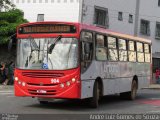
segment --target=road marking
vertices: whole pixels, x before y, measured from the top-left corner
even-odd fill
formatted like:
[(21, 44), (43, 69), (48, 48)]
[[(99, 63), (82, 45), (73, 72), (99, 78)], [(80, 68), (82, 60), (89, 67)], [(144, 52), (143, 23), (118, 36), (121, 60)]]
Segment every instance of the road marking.
[(2, 91), (0, 91), (0, 95), (13, 95), (15, 93), (13, 91), (5, 90), (7, 91), (4, 90)]
[(13, 95), (8, 95), (10, 96), (6, 96), (9, 97), (16, 97)]
[(139, 103), (146, 104), (154, 106), (160, 106), (160, 99), (146, 99), (142, 100), (138, 100), (137, 102)]

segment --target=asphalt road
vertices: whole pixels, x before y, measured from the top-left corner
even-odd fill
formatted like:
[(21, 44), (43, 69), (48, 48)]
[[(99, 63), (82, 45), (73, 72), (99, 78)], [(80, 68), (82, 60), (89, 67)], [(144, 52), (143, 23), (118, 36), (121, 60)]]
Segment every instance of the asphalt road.
[[(46, 105), (40, 105), (37, 99), (29, 98), (23, 98), (15, 97), (13, 91), (13, 87), (4, 88), (6, 87), (4, 85), (3, 89), (1, 86), (0, 91), (0, 111), (3, 115), (7, 113), (8, 114), (14, 115), (19, 114), (34, 114), (42, 116), (40, 117), (48, 116), (48, 114), (62, 114), (59, 116), (63, 116), (65, 114), (73, 116), (73, 115), (78, 117), (80, 114), (87, 114), (87, 115), (96, 114), (138, 114), (142, 113), (145, 114), (160, 113), (160, 89), (144, 89), (138, 92), (137, 99), (134, 101), (121, 100), (119, 96), (117, 95), (113, 95), (104, 97), (100, 102), (100, 106), (96, 109), (90, 108), (85, 100), (56, 100), (52, 103), (50, 103)], [(75, 115), (78, 114), (79, 114), (79, 115)]]

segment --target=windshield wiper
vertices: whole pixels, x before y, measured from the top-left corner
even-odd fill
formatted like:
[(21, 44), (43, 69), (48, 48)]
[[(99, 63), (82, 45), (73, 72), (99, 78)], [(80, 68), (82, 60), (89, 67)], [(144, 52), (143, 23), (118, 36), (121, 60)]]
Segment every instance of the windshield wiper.
[(36, 51), (34, 50), (39, 51), (39, 48), (37, 44), (34, 39), (31, 39), (31, 47), (35, 48), (31, 50)]
[(60, 39), (61, 41), (62, 36), (60, 34), (55, 40), (53, 44), (50, 44), (52, 45), (48, 48), (47, 52), (48, 50), (48, 54), (51, 54), (56, 44)]
[(40, 51), (40, 49), (35, 41), (32, 37), (29, 38), (30, 42), (31, 52), (29, 58), (30, 61), (32, 57), (32, 52), (35, 51), (41, 52)]

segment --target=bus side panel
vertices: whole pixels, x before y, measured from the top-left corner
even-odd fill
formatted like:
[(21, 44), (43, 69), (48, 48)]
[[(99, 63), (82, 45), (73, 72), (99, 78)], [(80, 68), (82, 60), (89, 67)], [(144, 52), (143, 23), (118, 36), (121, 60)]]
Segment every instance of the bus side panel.
[(96, 79), (99, 74), (100, 68), (99, 70), (100, 66), (101, 65), (97, 66), (97, 65), (93, 60), (91, 64), (89, 67), (85, 72), (81, 74), (81, 99), (92, 97), (93, 97), (93, 91), (94, 83)]
[(150, 69), (150, 64), (148, 63), (136, 63), (135, 65), (136, 67), (135, 72), (138, 77), (138, 89), (145, 88), (143, 87), (148, 87), (150, 83), (150, 76), (151, 78), (150, 73), (151, 70)]
[(93, 95), (93, 88), (95, 80), (82, 80), (81, 83), (82, 88), (81, 89), (81, 99), (88, 98), (92, 97)]
[[(119, 86), (118, 81), (116, 84), (116, 82), (118, 79), (116, 81), (115, 77), (120, 75), (119, 66), (117, 62), (114, 62), (110, 63), (106, 61), (107, 62), (93, 61), (89, 67), (85, 72), (86, 73), (81, 74), (82, 85), (81, 90), (81, 98), (84, 99), (82, 98), (92, 97), (93, 95), (93, 93), (94, 83), (97, 78), (101, 78), (103, 85), (104, 96), (105, 95), (107, 95), (117, 93), (119, 92)], [(115, 79), (112, 79), (113, 78)]]
[(85, 73), (81, 74), (82, 85), (81, 94), (81, 98), (85, 98), (92, 97), (93, 95), (93, 93), (94, 83), (97, 78), (101, 78), (103, 85), (103, 95), (108, 95), (118, 93), (126, 92), (131, 91), (132, 82), (134, 78), (134, 76), (137, 76), (138, 80), (138, 88), (140, 89), (149, 85), (150, 73), (150, 64), (148, 63), (140, 63), (122, 62), (107, 62), (93, 61)]

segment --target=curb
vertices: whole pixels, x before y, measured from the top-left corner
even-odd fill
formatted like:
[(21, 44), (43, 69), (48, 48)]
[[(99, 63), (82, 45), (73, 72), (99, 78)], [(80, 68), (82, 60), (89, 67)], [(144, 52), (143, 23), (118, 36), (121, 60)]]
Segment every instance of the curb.
[(152, 84), (154, 85), (149, 85), (148, 87), (142, 88), (145, 89), (160, 89), (160, 85), (158, 84)]
[(12, 85), (13, 86), (9, 85), (5, 85), (7, 86), (1, 85), (0, 84), (0, 89), (13, 89), (15, 87)]

